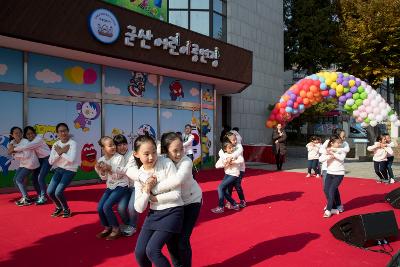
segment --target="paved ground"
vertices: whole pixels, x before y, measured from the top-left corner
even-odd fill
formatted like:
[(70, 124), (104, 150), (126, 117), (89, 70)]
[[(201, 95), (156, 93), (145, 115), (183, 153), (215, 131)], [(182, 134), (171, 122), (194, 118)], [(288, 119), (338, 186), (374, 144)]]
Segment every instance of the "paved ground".
[[(361, 162), (355, 159), (346, 159), (345, 164), (346, 172), (346, 176), (351, 177), (362, 178), (377, 179), (373, 169), (373, 162)], [(283, 164), (284, 171), (295, 172), (302, 172), (306, 173), (307, 159), (304, 157), (290, 157), (286, 160), (288, 161)], [(258, 163), (246, 163), (247, 167), (250, 168), (269, 170), (273, 171), (277, 169), (275, 165)], [(393, 163), (392, 168), (395, 176), (400, 176), (400, 163)]]

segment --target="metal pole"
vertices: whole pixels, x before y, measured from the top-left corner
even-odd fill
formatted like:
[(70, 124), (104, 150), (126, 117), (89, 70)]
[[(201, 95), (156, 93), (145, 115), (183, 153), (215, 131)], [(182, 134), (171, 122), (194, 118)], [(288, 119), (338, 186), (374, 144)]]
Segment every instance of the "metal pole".
[(29, 105), (28, 100), (29, 102), (28, 93), (29, 90), (28, 85), (28, 54), (29, 53), (25, 52), (23, 54), (23, 111), (23, 128), (27, 126), (28, 122), (28, 111)]

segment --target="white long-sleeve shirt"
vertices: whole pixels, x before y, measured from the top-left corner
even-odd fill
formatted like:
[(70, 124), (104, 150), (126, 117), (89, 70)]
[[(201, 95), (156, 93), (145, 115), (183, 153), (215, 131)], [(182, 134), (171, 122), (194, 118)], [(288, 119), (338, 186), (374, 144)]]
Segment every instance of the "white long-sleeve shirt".
[(372, 151), (374, 153), (373, 160), (374, 161), (379, 162), (383, 161), (387, 161), (387, 157), (393, 155), (393, 151), (391, 147), (390, 146), (386, 146), (382, 148), (381, 147), (380, 148), (381, 144), (380, 142), (375, 142), (374, 145), (366, 147), (368, 151)]
[[(33, 170), (39, 167), (40, 165), (38, 158), (34, 150), (23, 150), (13, 154), (13, 155), (16, 160), (19, 160), (20, 166), (21, 167), (31, 170)], [(29, 144), (28, 140), (23, 138), (19, 143), (16, 143), (14, 139), (9, 143), (14, 145), (14, 150), (17, 151), (21, 147), (23, 147)]]
[(319, 159), (319, 152), (321, 144), (316, 144), (312, 142), (311, 142), (306, 145), (306, 146), (308, 153), (308, 160), (312, 160)]
[(128, 177), (124, 174), (126, 173), (116, 172), (115, 170), (120, 168), (120, 169), (125, 167), (125, 161), (123, 156), (117, 153), (107, 160), (105, 156), (100, 157), (98, 161), (99, 162), (103, 162), (111, 166), (111, 174), (107, 173), (103, 176), (96, 168), (96, 171), (99, 175), (102, 180), (106, 180), (107, 188), (114, 190), (117, 187), (125, 187), (129, 185)]
[[(70, 139), (65, 143), (64, 143), (59, 140), (55, 143), (54, 143), (50, 154), (49, 161), (50, 165), (53, 165), (53, 168), (63, 168), (63, 169), (71, 171), (76, 172), (79, 165), (77, 149), (77, 144), (74, 140)], [(66, 146), (69, 145), (69, 149), (67, 152), (60, 155), (56, 152), (55, 147), (58, 146), (62, 148)]]
[(201, 202), (202, 196), (202, 191), (198, 183), (193, 179), (192, 170), (193, 163), (191, 159), (187, 156), (183, 156), (181, 160), (175, 165), (177, 170), (176, 179), (166, 180), (160, 182), (152, 189), (152, 193), (158, 197), (160, 193), (168, 192), (169, 190), (181, 185), (181, 195), (184, 205)]
[[(238, 176), (240, 175), (240, 171), (241, 165), (244, 161), (243, 157), (240, 154), (236, 159), (231, 156), (233, 154), (224, 153), (218, 160), (215, 165), (216, 168), (224, 168), (224, 171), (226, 175)], [(224, 165), (228, 157), (234, 158), (231, 164), (225, 167)]]
[[(328, 147), (329, 140), (327, 140), (320, 146), (319, 153), (322, 154), (326, 153), (327, 145)], [(345, 141), (342, 143), (341, 150), (341, 151), (347, 154), (350, 150), (349, 144)], [(327, 163), (325, 160), (323, 163), (322, 161), (321, 169), (322, 171), (327, 170)]]
[(127, 152), (124, 156), (123, 154), (125, 165), (123, 166), (117, 166), (113, 167), (112, 165), (112, 171), (122, 175), (125, 175), (128, 180), (129, 184), (130, 187), (134, 187), (134, 183), (126, 174), (128, 169), (130, 168), (134, 168), (138, 169), (136, 161), (132, 151), (131, 152)]
[(36, 154), (38, 158), (44, 158), (49, 156), (51, 151), (47, 144), (46, 144), (44, 140), (41, 136), (37, 135), (33, 140), (29, 142), (25, 145), (16, 147), (15, 150), (15, 151), (19, 152), (25, 150), (33, 150)]
[(344, 161), (346, 156), (346, 153), (342, 150), (344, 149), (336, 149), (336, 151), (331, 154), (330, 154), (326, 151), (320, 156), (319, 161), (321, 162), (325, 162), (327, 166), (327, 172), (328, 174), (337, 175), (344, 175), (345, 173)]
[(191, 134), (188, 135), (184, 134), (183, 137), (183, 146), (185, 155), (188, 155), (193, 154), (193, 150), (192, 146), (194, 138), (195, 137)]
[[(226, 154), (230, 156), (227, 157), (233, 157), (231, 158), (236, 159), (240, 156), (244, 157), (243, 156), (243, 146), (241, 144), (237, 143), (232, 154)], [(244, 172), (245, 170), (245, 162), (243, 159), (243, 161), (240, 165), (240, 171)], [(220, 158), (223, 157), (224, 157), (225, 153), (221, 148), (218, 153)]]
[[(142, 213), (147, 207), (148, 203), (150, 199), (150, 195), (145, 192), (142, 192), (143, 186), (147, 179), (153, 175), (155, 175), (157, 179), (157, 183), (164, 181), (171, 181), (171, 183), (175, 183), (174, 180), (177, 179), (176, 168), (173, 162), (169, 159), (163, 157), (159, 157), (154, 167), (154, 173), (149, 173), (144, 170), (142, 166), (139, 170), (135, 170), (135, 168), (129, 168), (127, 172), (128, 178), (135, 180), (135, 200), (134, 207), (137, 212)], [(150, 202), (150, 209), (155, 210), (163, 210), (165, 209), (184, 205), (181, 196), (181, 186), (176, 186), (176, 187), (165, 193), (157, 195), (157, 202)]]

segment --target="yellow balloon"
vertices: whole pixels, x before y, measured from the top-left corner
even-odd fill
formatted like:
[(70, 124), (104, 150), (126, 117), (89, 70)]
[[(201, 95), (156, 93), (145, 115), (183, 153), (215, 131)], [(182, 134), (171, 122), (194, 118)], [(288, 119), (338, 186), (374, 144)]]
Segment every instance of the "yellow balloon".
[(343, 95), (343, 90), (342, 92), (338, 92), (337, 90), (336, 94), (338, 98), (339, 97), (342, 95)]
[(336, 82), (332, 82), (330, 86), (331, 88), (335, 89), (337, 87), (337, 83)]
[(336, 91), (339, 92), (343, 92), (344, 90), (343, 85), (339, 84), (338, 86), (337, 84)]
[(349, 84), (351, 87), (355, 85), (355, 80), (349, 80)]
[(326, 85), (330, 86), (331, 85), (333, 81), (329, 78), (328, 77), (325, 81)]
[(82, 84), (83, 82), (83, 78), (84, 70), (83, 68), (79, 66), (76, 66), (71, 69), (71, 77), (74, 83), (78, 84)]
[(333, 74), (332, 72), (330, 76), (332, 80), (336, 81), (338, 76), (337, 77), (337, 73), (334, 72)]
[(64, 75), (69, 82), (73, 82), (71, 75), (71, 68), (68, 68), (64, 70)]

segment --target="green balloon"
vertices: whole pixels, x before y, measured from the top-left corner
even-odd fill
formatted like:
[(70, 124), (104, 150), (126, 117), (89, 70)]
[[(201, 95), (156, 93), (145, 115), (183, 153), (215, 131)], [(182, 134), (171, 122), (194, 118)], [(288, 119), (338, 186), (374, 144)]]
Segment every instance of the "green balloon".
[(348, 87), (344, 87), (344, 93), (348, 93), (350, 90)]
[(369, 118), (366, 118), (365, 117), (364, 122), (369, 123), (370, 121), (370, 119)]
[(359, 86), (357, 90), (360, 94), (361, 93), (365, 91), (364, 90), (363, 86)]
[(354, 93), (352, 97), (352, 98), (356, 100), (359, 99), (360, 95), (359, 93)]
[(362, 92), (360, 95), (360, 96), (362, 100), (367, 99), (368, 95), (366, 92)]
[(363, 103), (363, 99), (358, 99), (354, 102), (358, 105), (356, 106), (361, 106)]
[(346, 104), (345, 103), (344, 108), (345, 110), (350, 111), (352, 109), (351, 106), (350, 106)]
[(388, 116), (395, 114), (395, 113), (392, 109), (388, 114)]
[(358, 105), (357, 104), (353, 104), (351, 107), (352, 110), (356, 110), (358, 107)]
[(347, 73), (342, 74), (345, 76), (343, 77), (346, 77), (350, 75)]

